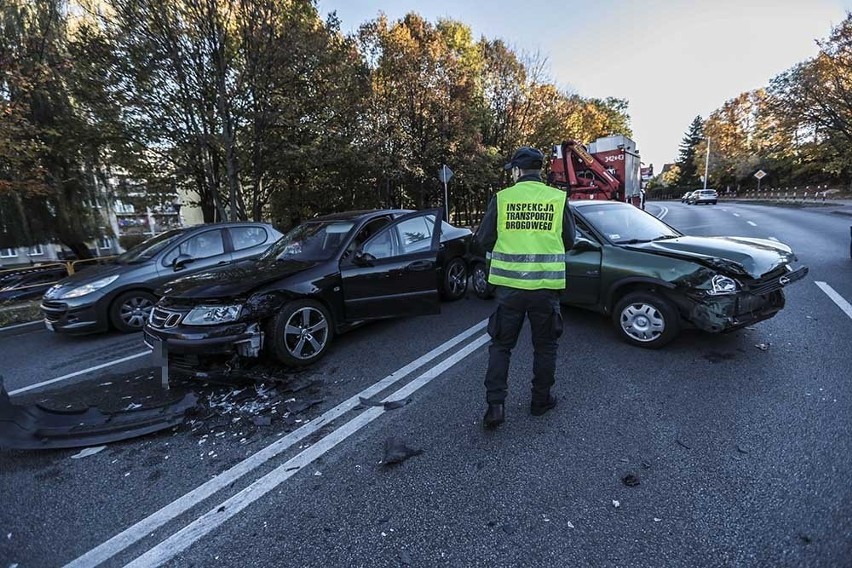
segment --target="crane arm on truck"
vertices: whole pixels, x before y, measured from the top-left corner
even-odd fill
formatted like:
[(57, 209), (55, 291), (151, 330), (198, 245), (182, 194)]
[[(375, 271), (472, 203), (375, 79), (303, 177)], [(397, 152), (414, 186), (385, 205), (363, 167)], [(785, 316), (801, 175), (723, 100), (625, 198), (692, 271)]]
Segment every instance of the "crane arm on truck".
[(591, 199), (623, 199), (623, 187), (621, 182), (613, 175), (593, 156), (582, 145), (575, 141), (569, 140), (554, 148), (554, 153), (551, 164), (552, 180), (553, 185), (569, 192), (572, 197), (577, 194), (582, 194)]

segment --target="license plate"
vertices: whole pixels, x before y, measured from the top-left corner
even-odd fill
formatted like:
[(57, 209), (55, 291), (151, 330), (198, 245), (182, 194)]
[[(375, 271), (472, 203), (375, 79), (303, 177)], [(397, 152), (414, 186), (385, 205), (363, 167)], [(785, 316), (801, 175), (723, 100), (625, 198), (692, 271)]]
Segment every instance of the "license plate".
[(44, 322), (47, 330), (53, 332), (55, 331), (54, 324), (51, 322), (47, 320), (45, 320)]

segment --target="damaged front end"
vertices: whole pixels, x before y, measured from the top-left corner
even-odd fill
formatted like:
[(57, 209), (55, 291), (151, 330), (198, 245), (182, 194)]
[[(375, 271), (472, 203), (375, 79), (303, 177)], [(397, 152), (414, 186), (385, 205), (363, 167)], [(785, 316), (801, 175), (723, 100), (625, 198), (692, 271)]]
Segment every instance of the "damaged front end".
[(785, 263), (759, 278), (752, 278), (740, 271), (735, 274), (723, 274), (707, 269), (699, 270), (692, 278), (694, 284), (684, 291), (682, 297), (676, 300), (684, 319), (695, 327), (704, 331), (715, 333), (726, 333), (771, 318), (785, 306), (784, 287), (805, 277), (808, 272), (807, 266), (796, 269)]

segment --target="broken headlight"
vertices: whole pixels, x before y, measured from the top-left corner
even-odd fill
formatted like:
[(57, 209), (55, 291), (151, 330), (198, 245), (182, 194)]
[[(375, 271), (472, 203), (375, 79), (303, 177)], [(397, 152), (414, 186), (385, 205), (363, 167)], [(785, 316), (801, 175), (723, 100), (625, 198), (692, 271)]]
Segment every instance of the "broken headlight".
[(740, 289), (739, 283), (735, 280), (729, 277), (722, 275), (715, 275), (711, 280), (711, 288), (707, 293), (711, 295), (728, 295), (737, 293)]
[(207, 306), (202, 305), (192, 309), (183, 321), (183, 325), (195, 325), (199, 326), (208, 325), (214, 325), (236, 321), (240, 314), (242, 305), (229, 305)]

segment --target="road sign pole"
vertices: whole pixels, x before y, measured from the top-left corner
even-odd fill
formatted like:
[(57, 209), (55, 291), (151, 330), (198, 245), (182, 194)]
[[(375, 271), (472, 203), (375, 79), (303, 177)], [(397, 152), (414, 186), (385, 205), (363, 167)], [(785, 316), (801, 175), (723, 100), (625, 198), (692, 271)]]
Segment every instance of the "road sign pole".
[(442, 167), (442, 175), (444, 186), (445, 215), (445, 220), (449, 223), (449, 213), (448, 190), (448, 184), (447, 167), (445, 163)]

